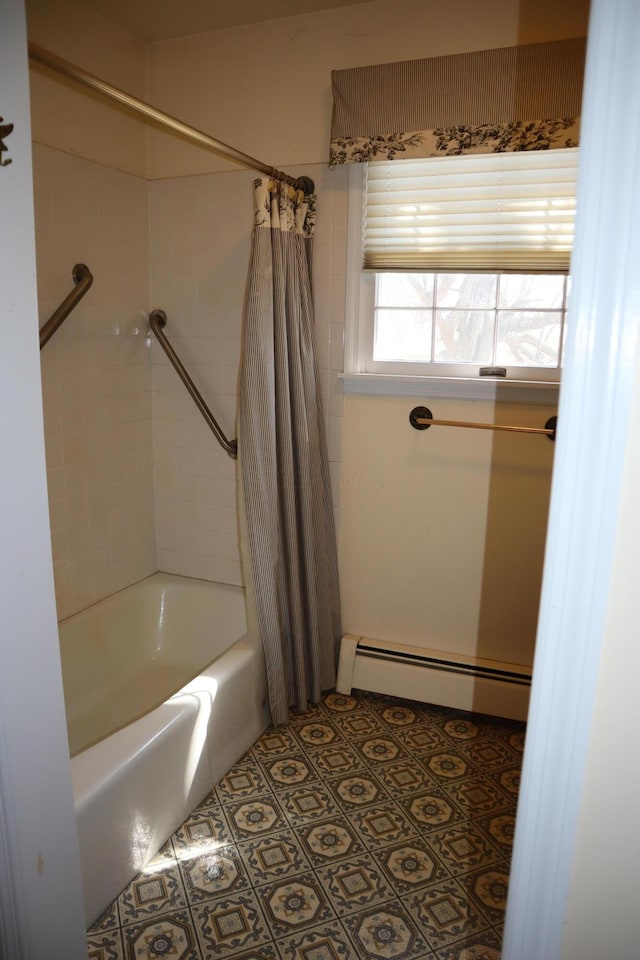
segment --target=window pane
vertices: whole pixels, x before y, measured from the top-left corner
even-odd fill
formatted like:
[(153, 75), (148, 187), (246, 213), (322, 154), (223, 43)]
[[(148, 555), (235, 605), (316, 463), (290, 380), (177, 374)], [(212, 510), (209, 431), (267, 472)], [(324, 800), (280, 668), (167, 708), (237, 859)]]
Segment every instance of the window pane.
[(471, 308), (496, 307), (497, 274), (475, 274), (453, 273), (450, 274), (437, 274), (436, 305), (441, 308), (447, 307), (456, 308)]
[(387, 307), (429, 307), (433, 305), (434, 274), (406, 273), (379, 273), (377, 279), (376, 302), (378, 306)]
[(498, 316), (498, 338), (496, 354), (496, 363), (506, 365), (543, 366), (557, 366), (560, 342), (561, 320), (561, 313), (541, 312), (533, 312), (499, 311)]
[(437, 310), (436, 315), (435, 348), (435, 360), (439, 362), (461, 362), (492, 363), (495, 314), (491, 311)]
[(520, 309), (549, 309), (562, 307), (565, 278), (563, 275), (507, 274), (500, 276), (498, 307)]
[(432, 311), (376, 309), (373, 358), (377, 361), (392, 360), (430, 362)]
[(430, 372), (429, 364), (469, 364), (470, 375), (477, 375), (478, 367), (489, 364), (503, 365), (513, 368), (543, 368), (560, 371), (565, 327), (564, 316), (570, 281), (567, 276), (556, 274), (413, 273), (409, 272), (381, 272), (376, 275), (372, 360), (398, 366), (396, 372), (409, 362), (424, 366), (425, 376)]

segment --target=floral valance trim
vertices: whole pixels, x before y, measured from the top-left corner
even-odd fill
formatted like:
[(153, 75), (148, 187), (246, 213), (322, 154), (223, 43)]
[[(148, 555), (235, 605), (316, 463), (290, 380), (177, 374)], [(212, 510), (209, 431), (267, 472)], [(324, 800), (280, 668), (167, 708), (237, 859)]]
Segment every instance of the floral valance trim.
[(348, 163), (449, 156), (473, 153), (487, 153), (532, 150), (542, 150), (574, 147), (578, 145), (580, 117), (572, 118), (524, 121), (514, 121), (502, 124), (485, 124), (477, 126), (450, 126), (432, 130), (396, 133), (366, 137), (343, 137), (332, 139), (330, 146), (330, 166)]
[(284, 182), (266, 178), (254, 179), (254, 203), (255, 227), (291, 232), (311, 239), (315, 231), (316, 209), (316, 195), (305, 193)]

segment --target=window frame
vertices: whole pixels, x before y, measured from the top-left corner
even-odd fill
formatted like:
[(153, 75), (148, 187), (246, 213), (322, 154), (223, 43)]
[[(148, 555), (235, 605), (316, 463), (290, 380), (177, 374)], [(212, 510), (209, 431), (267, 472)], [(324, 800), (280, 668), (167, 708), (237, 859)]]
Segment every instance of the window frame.
[[(375, 286), (376, 272), (362, 270), (362, 230), (366, 185), (366, 163), (354, 163), (349, 166), (345, 328), (344, 347), (344, 373), (342, 377), (346, 393), (424, 396), (446, 396), (475, 399), (501, 399), (514, 402), (553, 403), (557, 402), (562, 368), (507, 367), (507, 378), (480, 377), (479, 365), (439, 363), (428, 364), (399, 361), (373, 361)], [(476, 370), (475, 374), (470, 374), (470, 367)]]

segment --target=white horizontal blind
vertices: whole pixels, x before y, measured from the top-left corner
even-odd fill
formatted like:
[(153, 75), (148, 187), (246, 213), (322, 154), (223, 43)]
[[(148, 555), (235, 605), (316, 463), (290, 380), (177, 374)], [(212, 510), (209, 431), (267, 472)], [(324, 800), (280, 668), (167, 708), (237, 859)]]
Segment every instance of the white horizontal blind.
[(568, 272), (573, 241), (578, 148), (471, 155), (373, 163), (368, 165), (364, 233), (364, 268), (377, 271), (386, 270), (521, 272)]

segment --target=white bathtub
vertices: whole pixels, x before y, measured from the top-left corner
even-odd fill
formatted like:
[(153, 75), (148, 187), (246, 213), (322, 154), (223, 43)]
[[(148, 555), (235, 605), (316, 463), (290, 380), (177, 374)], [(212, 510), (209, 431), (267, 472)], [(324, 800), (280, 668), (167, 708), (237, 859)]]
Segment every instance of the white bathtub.
[(74, 793), (84, 882), (87, 925), (91, 924), (143, 867), (213, 786), (257, 739), (268, 723), (266, 679), (262, 650), (247, 636), (243, 590), (235, 587), (158, 573), (63, 621), (59, 628)]

